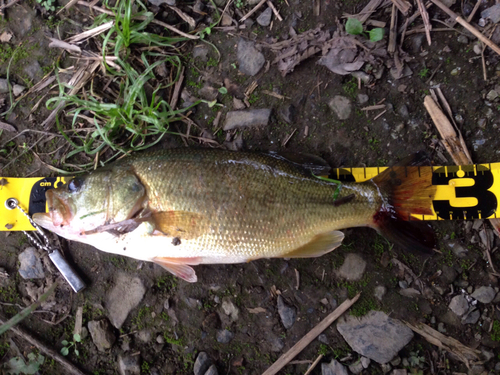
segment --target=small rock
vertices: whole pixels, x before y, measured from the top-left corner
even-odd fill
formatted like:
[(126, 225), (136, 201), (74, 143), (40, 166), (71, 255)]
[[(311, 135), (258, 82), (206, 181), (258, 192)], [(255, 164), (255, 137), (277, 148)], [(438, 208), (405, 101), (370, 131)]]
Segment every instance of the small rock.
[(200, 352), (198, 355), (194, 364), (194, 370), (193, 368), (194, 375), (204, 375), (207, 370), (211, 366), (212, 362), (208, 356), (206, 352)]
[(199, 59), (202, 61), (206, 62), (208, 59), (209, 48), (208, 47), (206, 44), (197, 44), (193, 49), (193, 59)]
[(18, 84), (14, 84), (13, 88), (12, 89), (14, 96), (16, 96), (16, 97), (22, 94), (26, 89), (24, 86)]
[(363, 71), (353, 71), (351, 74), (353, 77), (360, 80), (366, 85), (370, 84), (371, 79), (372, 79), (371, 75)]
[(349, 371), (356, 375), (360, 374), (363, 370), (364, 369), (362, 363), (361, 365), (361, 361), (358, 361), (353, 364), (349, 365)]
[(362, 318), (358, 318), (351, 316), (344, 317), (337, 325), (337, 329), (354, 351), (381, 364), (389, 362), (402, 348), (410, 342), (413, 337), (413, 331), (398, 320), (390, 318), (384, 312), (378, 311), (371, 311)]
[(327, 336), (324, 334), (320, 334), (318, 337), (318, 341), (320, 341), (322, 343), (326, 345), (329, 345), (329, 341)]
[(460, 43), (464, 44), (468, 44), (469, 42), (468, 38), (464, 35), (460, 35), (459, 37), (458, 35), (457, 41)]
[(371, 360), (370, 359), (365, 357), (361, 357), (361, 363), (364, 369), (368, 368), (370, 364)]
[(458, 275), (457, 271), (452, 267), (446, 266), (448, 265), (443, 265), (442, 268), (442, 273), (439, 277), (440, 282), (441, 282), (445, 285), (447, 285), (453, 283)]
[(457, 257), (462, 258), (466, 256), (468, 252), (468, 251), (460, 242), (456, 241), (449, 241), (448, 244), (448, 246)]
[(119, 329), (125, 321), (130, 311), (137, 306), (142, 299), (146, 291), (146, 289), (141, 280), (137, 277), (132, 277), (124, 273), (120, 273), (116, 279), (114, 288), (108, 293), (106, 300), (106, 307), (108, 311), (108, 316), (112, 325)]
[(400, 280), (398, 283), (398, 284), (401, 289), (405, 289), (408, 288), (408, 283), (404, 280)]
[(150, 342), (152, 334), (151, 333), (149, 330), (144, 329), (137, 332), (138, 333), (134, 336), (140, 341), (144, 343)]
[(271, 8), (269, 7), (261, 13), (257, 19), (257, 23), (262, 26), (265, 27), (269, 26), (271, 22), (272, 15), (273, 13)]
[(252, 110), (231, 111), (227, 113), (224, 126), (223, 127), (224, 130), (230, 130), (243, 127), (250, 126), (265, 126), (268, 124), (270, 115), (271, 113), (271, 109), (250, 109)]
[(454, 297), (453, 297), (449, 305), (450, 310), (454, 312), (457, 316), (462, 316), (467, 312), (469, 308), (468, 303), (464, 295), (458, 295)]
[(23, 70), (28, 76), (30, 79), (35, 80), (40, 80), (38, 79), (42, 77), (42, 69), (38, 61), (37, 60), (33, 60), (29, 65), (25, 66)]
[(476, 310), (471, 311), (465, 316), (462, 319), (462, 324), (476, 324), (480, 317), (480, 313), (479, 310), (475, 309)]
[(120, 375), (136, 375), (140, 374), (140, 367), (138, 361), (139, 357), (137, 356), (122, 356), (120, 353), (118, 356), (118, 371)]
[(159, 344), (163, 344), (165, 343), (165, 339), (164, 336), (160, 335), (158, 335), (156, 339), (156, 342)]
[(243, 101), (234, 97), (233, 98), (233, 107), (236, 111), (237, 110), (245, 109), (246, 107)]
[(500, 371), (500, 362), (497, 362), (495, 365), (495, 369), (496, 371)]
[(242, 73), (250, 76), (254, 76), (258, 73), (265, 63), (265, 58), (263, 54), (255, 48), (255, 43), (252, 41), (248, 41), (242, 38), (238, 41), (237, 57), (239, 69)]
[(496, 293), (494, 289), (492, 287), (488, 286), (483, 286), (478, 288), (477, 288), (471, 296), (473, 298), (484, 304), (491, 303), (495, 297)]
[(490, 90), (487, 95), (486, 98), (487, 100), (492, 101), (496, 99), (499, 95), (496, 90)]
[(437, 330), (442, 333), (445, 333), (446, 331), (446, 330), (445, 326), (443, 322), (442, 322), (438, 323), (438, 325)]
[(281, 295), (279, 295), (277, 300), (278, 312), (279, 314), (284, 327), (287, 329), (291, 328), (295, 322), (296, 318), (296, 311), (295, 307), (291, 307), (286, 304), (283, 299)]
[(392, 375), (407, 375), (407, 370), (405, 369), (394, 369), (392, 373)]
[(401, 116), (405, 118), (409, 117), (409, 111), (407, 106), (403, 104), (398, 108), (398, 112)]
[(346, 367), (341, 364), (341, 363), (334, 359), (329, 363), (322, 363), (321, 367), (322, 375), (349, 375), (347, 370)]
[(399, 366), (401, 363), (401, 358), (398, 356), (397, 356), (391, 360), (390, 363), (393, 366)]
[(488, 8), (481, 12), (481, 17), (485, 19), (490, 19), (492, 23), (498, 23), (500, 20), (500, 4), (496, 4), (489, 8)]
[(0, 94), (4, 94), (9, 92), (8, 81), (6, 79), (0, 78)]
[(286, 122), (290, 124), (295, 122), (296, 116), (296, 111), (297, 113), (295, 106), (291, 104), (287, 105), (284, 105), (286, 106), (280, 108), (279, 113), (280, 117)]
[(358, 255), (353, 253), (350, 253), (346, 255), (344, 262), (338, 271), (338, 275), (343, 278), (350, 281), (355, 281), (360, 280), (364, 273), (366, 266), (366, 262), (363, 258)]
[(215, 365), (211, 365), (207, 371), (206, 371), (204, 375), (218, 375), (218, 371)]
[(380, 301), (382, 301), (382, 299), (386, 292), (386, 287), (382, 286), (378, 286), (374, 288), (374, 296)]
[(222, 309), (226, 315), (230, 316), (232, 321), (234, 322), (234, 321), (238, 320), (239, 314), (239, 310), (232, 302), (229, 298), (224, 298), (222, 304)]
[(234, 335), (233, 333), (225, 329), (223, 330), (221, 330), (217, 331), (216, 336), (216, 338), (219, 343), (226, 344), (230, 342), (233, 339)]
[(90, 321), (88, 324), (88, 329), (92, 338), (92, 340), (100, 352), (106, 352), (106, 350), (111, 348), (114, 343), (116, 338), (109, 323), (107, 319), (103, 319), (98, 321)]
[(37, 251), (34, 247), (29, 247), (21, 253), (20, 253), (18, 257), (20, 264), (19, 270), (19, 274), (25, 279), (40, 279), (45, 277), (40, 257)]
[(330, 100), (328, 104), (330, 108), (334, 111), (340, 120), (345, 120), (349, 118), (351, 113), (352, 108), (351, 101), (346, 97), (338, 95), (335, 96), (335, 97)]
[(381, 369), (383, 373), (383, 374), (387, 374), (392, 368), (393, 367), (389, 364), (383, 364), (379, 366), (381, 367)]
[(271, 351), (274, 352), (281, 352), (284, 346), (284, 344), (283, 340), (271, 332), (270, 332), (266, 334), (266, 338), (267, 340), (271, 345)]
[(176, 1), (174, 0), (149, 0), (150, 3), (156, 6), (160, 6), (162, 4), (166, 4), (171, 6), (175, 6), (176, 5)]
[(368, 102), (369, 100), (369, 96), (365, 94), (359, 94), (357, 95), (358, 103), (360, 104), (364, 104)]
[(407, 288), (405, 289), (401, 289), (399, 290), (399, 294), (405, 297), (412, 298), (414, 298), (420, 296), (421, 294), (419, 291), (414, 288)]
[(456, 76), (459, 75), (459, 74), (461, 70), (461, 68), (459, 67), (452, 69), (450, 73), (452, 76)]

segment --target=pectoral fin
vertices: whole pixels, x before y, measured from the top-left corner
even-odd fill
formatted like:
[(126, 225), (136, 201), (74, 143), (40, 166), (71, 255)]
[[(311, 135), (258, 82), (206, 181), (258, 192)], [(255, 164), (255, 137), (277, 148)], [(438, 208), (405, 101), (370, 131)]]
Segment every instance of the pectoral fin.
[(161, 266), (176, 276), (188, 282), (192, 283), (197, 282), (197, 277), (195, 272), (193, 268), (187, 264), (199, 264), (200, 262), (199, 258), (173, 258), (159, 257), (155, 257), (152, 261)]
[(340, 246), (344, 238), (344, 233), (339, 231), (333, 231), (316, 235), (311, 241), (304, 245), (282, 256), (288, 258), (305, 258), (318, 257), (323, 255), (331, 251)]
[(204, 215), (192, 212), (182, 211), (166, 211), (162, 212), (153, 213), (152, 217), (154, 221), (156, 230), (157, 230), (170, 237), (178, 237), (182, 239), (192, 239), (203, 235), (209, 229), (209, 220)]

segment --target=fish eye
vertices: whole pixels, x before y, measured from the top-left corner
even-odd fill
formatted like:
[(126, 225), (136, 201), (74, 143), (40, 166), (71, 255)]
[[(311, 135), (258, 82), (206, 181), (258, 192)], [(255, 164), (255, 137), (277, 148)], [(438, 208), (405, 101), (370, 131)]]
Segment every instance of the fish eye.
[(68, 184), (68, 191), (71, 193), (73, 193), (77, 191), (81, 188), (83, 181), (81, 178), (77, 177), (75, 178), (73, 178)]

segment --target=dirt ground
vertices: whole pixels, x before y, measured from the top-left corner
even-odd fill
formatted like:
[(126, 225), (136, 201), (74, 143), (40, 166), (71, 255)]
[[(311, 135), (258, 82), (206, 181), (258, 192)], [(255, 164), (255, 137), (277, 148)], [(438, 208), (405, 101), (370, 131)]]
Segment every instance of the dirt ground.
[[(488, 223), (456, 221), (431, 223), (438, 237), (440, 252), (428, 259), (389, 243), (369, 228), (347, 229), (342, 247), (318, 259), (260, 260), (245, 264), (197, 266), (198, 283), (190, 284), (171, 276), (159, 266), (97, 251), (92, 247), (51, 237), (86, 281), (87, 289), (75, 295), (64, 283), (57, 289), (54, 300), (20, 324), (48, 347), (61, 351), (63, 339), (71, 342), (78, 308), (83, 308), (82, 342), (76, 344), (78, 355), (71, 348), (67, 359), (87, 374), (141, 373), (146, 374), (191, 374), (198, 353), (206, 352), (221, 374), (261, 374), (339, 304), (361, 291), (361, 297), (350, 313), (361, 316), (372, 310), (382, 310), (394, 318), (426, 324), (481, 352), (481, 362), (470, 371), (463, 362), (417, 335), (398, 353), (403, 362), (391, 365), (415, 374), (500, 373), (500, 319), (498, 279), (490, 268), (480, 232), (489, 234)], [(319, 0), (321, 13), (314, 16), (312, 2), (274, 0), (283, 22), (273, 16), (272, 27), (247, 21), (245, 29), (215, 28), (205, 38), (220, 51), (219, 63), (214, 48), (198, 40), (183, 45), (181, 52), (186, 74), (185, 86), (191, 95), (202, 97), (201, 88), (233, 85), (227, 94), (215, 94), (220, 105), (214, 109), (200, 103), (189, 117), (197, 124), (196, 135), (215, 133), (212, 138), (221, 143), (242, 136), (237, 148), (261, 152), (278, 151), (313, 154), (324, 158), (332, 167), (385, 166), (423, 149), (437, 165), (454, 163), (439, 142), (439, 136), (422, 102), (431, 88), (440, 87), (448, 101), (475, 163), (499, 161), (500, 98), (487, 98), (488, 93), (500, 84), (500, 57), (487, 47), (484, 53), (486, 81), (476, 39), (458, 25), (448, 30), (431, 32), (432, 43), (429, 47), (423, 32), (407, 34), (400, 51), (411, 74), (395, 80), (384, 63), (374, 67), (382, 74), (365, 85), (350, 75), (337, 75), (318, 63), (319, 54), (304, 60), (287, 76), (281, 76), (268, 45), (289, 38), (292, 27), (298, 34), (317, 27), (333, 32), (344, 14), (358, 14), (367, 0)], [(91, 24), (91, 16), (86, 8), (77, 5), (57, 16), (33, 1), (21, 1), (4, 11), (0, 34), (7, 31), (12, 37), (0, 44), (0, 76), (29, 89), (52, 70), (61, 52), (48, 46), (50, 37), (64, 39)], [(30, 245), (23, 232), (1, 233), (0, 267), (6, 272), (1, 279), (0, 310), (6, 319), (34, 301), (33, 297), (59, 276), (45, 255), (40, 253), (46, 277), (25, 281), (18, 272), (18, 255)], [(120, 277), (130, 280), (137, 277), (145, 290), (138, 306), (131, 310), (121, 328), (108, 330), (116, 340), (105, 351), (98, 351), (92, 337), (84, 334), (89, 322), (109, 318), (107, 303)], [(15, 132), (3, 131), (0, 137), (0, 176), (57, 176), (30, 152), (22, 152), (36, 142), (37, 134), (25, 133), (6, 145)], [(333, 325), (294, 359), (300, 362), (286, 366), (282, 374), (303, 374), (321, 352), (326, 363), (334, 358), (346, 365), (354, 364), (360, 357), (344, 340)], [(259, 85), (247, 99), (251, 107), (272, 109), (268, 125), (224, 132), (212, 124), (220, 109), (222, 123), (227, 112), (234, 109), (233, 98), (245, 99), (244, 91), (254, 80)], [(3, 121), (15, 126), (18, 132), (28, 129), (48, 130), (39, 127), (49, 113), (43, 103), (58, 91), (54, 88), (44, 97), (39, 93), (26, 97)], [(482, 286), (496, 287), (497, 297), (492, 303), (478, 304), (480, 319), (465, 325), (448, 307), (452, 298), (463, 291), (468, 294)], [(240, 38), (258, 43), (267, 63), (254, 77), (238, 72), (237, 46)], [(0, 358), (4, 361), (39, 350), (10, 332), (0, 337)], [(358, 254), (368, 263), (360, 281), (345, 281), (336, 273), (348, 253)], [(408, 266), (424, 282), (430, 294), (409, 296), (400, 292), (408, 287), (404, 275), (389, 261), (394, 258)], [(285, 329), (277, 309), (277, 293), (298, 312), (293, 327)], [(350, 99), (353, 110), (347, 120), (340, 120), (328, 103), (338, 94)], [(227, 8), (236, 20), (254, 7), (245, 1), (236, 1)], [(68, 373), (48, 357), (38, 371), (42, 374)], [(500, 270), (500, 239), (496, 235), (490, 249), (493, 264)], [(168, 135), (156, 148), (185, 146), (181, 137)], [(450, 6), (458, 13), (469, 12), (476, 2), (462, 1)], [(391, 6), (379, 10), (372, 18), (390, 24)], [(361, 111), (364, 107), (384, 101), (387, 111), (375, 119), (381, 111)], [(385, 369), (374, 361), (362, 374), (383, 374)], [(445, 13), (433, 6), (429, 9), (430, 19), (447, 20)], [(0, 94), (1, 112), (9, 110), (9, 92)], [(374, 287), (383, 285), (387, 291), (381, 300), (374, 297)], [(477, 24), (481, 11), (495, 4), (484, 0), (472, 23)], [(208, 6), (206, 16), (197, 15), (198, 28), (214, 13)], [(194, 3), (177, 3), (187, 14), (193, 14)], [(147, 5), (160, 17), (168, 9), (164, 6)], [(233, 333), (228, 343), (218, 339), (223, 329)], [(126, 373), (119, 369), (125, 358), (133, 364)], [(59, 168), (57, 157), (45, 156), (45, 162)], [(68, 55), (61, 57), (61, 67), (72, 65)], [(208, 147), (190, 138), (189, 147)], [(422, 23), (419, 17), (407, 29), (416, 29)], [(368, 95), (368, 101), (360, 105), (359, 94)], [(418, 365), (408, 359), (417, 357), (424, 358)], [(43, 155), (45, 145), (32, 148)], [(188, 32), (187, 26), (178, 20), (178, 27)], [(433, 20), (436, 29), (446, 27)], [(194, 53), (198, 49), (207, 49), (205, 54)], [(311, 374), (322, 373), (319, 365)], [(33, 105), (40, 100), (40, 104), (32, 114)], [(453, 249), (464, 249), (459, 257)], [(227, 3), (220, 1), (221, 11)]]

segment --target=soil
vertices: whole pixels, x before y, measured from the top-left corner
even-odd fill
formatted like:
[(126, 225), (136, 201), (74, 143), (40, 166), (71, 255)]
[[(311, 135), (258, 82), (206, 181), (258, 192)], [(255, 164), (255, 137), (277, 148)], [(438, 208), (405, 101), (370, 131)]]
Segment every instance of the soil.
[[(84, 291), (74, 295), (64, 283), (57, 290), (51, 312), (32, 314), (20, 324), (49, 347), (61, 350), (63, 340), (71, 341), (77, 307), (83, 307), (83, 325), (107, 317), (106, 299), (119, 273), (138, 277), (147, 289), (143, 299), (130, 313), (121, 329), (112, 332), (118, 339), (111, 349), (99, 353), (89, 334), (78, 344), (79, 356), (71, 349), (68, 359), (87, 374), (113, 374), (118, 372), (118, 355), (135, 357), (143, 374), (191, 374), (198, 352), (206, 351), (222, 374), (261, 374), (340, 303), (362, 291), (361, 297), (350, 313), (360, 316), (373, 309), (385, 311), (392, 317), (435, 327), (444, 322), (445, 333), (470, 347), (495, 354), (483, 366), (484, 373), (495, 373), (500, 349), (500, 313), (498, 302), (480, 306), (481, 318), (476, 324), (463, 324), (448, 308), (451, 298), (459, 293), (459, 280), (474, 288), (487, 285), (498, 287), (498, 278), (492, 274), (479, 237), (471, 221), (432, 222), (438, 237), (440, 252), (428, 259), (391, 244), (369, 228), (347, 229), (342, 247), (318, 259), (274, 259), (234, 265), (197, 265), (198, 283), (190, 284), (171, 276), (159, 266), (98, 251), (89, 246), (52, 237), (88, 285)], [(223, 117), (233, 107), (232, 96), (243, 99), (245, 89), (255, 80), (259, 85), (249, 99), (252, 108), (272, 108), (272, 115), (268, 126), (242, 129), (243, 149), (262, 152), (279, 151), (314, 154), (323, 158), (333, 167), (384, 166), (424, 149), (436, 165), (454, 164), (438, 142), (439, 136), (422, 103), (430, 88), (439, 86), (448, 100), (473, 160), (478, 163), (498, 162), (500, 113), (500, 99), (485, 100), (487, 93), (500, 83), (500, 56), (486, 48), (485, 61), (488, 80), (484, 80), (481, 56), (473, 52), (476, 39), (461, 28), (432, 32), (432, 43), (429, 47), (423, 33), (408, 35), (401, 49), (407, 53), (411, 76), (395, 80), (385, 68), (381, 78), (361, 87), (351, 75), (340, 76), (317, 64), (317, 55), (300, 64), (284, 78), (273, 64), (251, 77), (238, 73), (236, 47), (240, 37), (259, 42), (268, 63), (276, 57), (264, 46), (287, 37), (292, 26), (298, 33), (321, 26), (334, 31), (343, 14), (357, 14), (368, 1), (321, 1), (321, 14), (314, 17), (312, 3), (293, 0), (274, 2), (284, 21), (273, 20), (272, 28), (253, 23), (243, 30), (213, 30), (207, 38), (222, 54), (219, 64), (214, 49), (210, 47), (206, 61), (193, 57), (193, 49), (207, 44), (193, 42), (183, 46), (183, 61), (186, 66), (186, 88), (198, 96), (200, 77), (218, 89), (226, 78), (235, 85), (234, 93), (217, 95)], [(6, 77), (13, 49), (19, 48), (9, 72), (10, 81), (30, 88), (58, 63), (60, 50), (48, 48), (49, 36), (64, 39), (91, 23), (91, 15), (81, 6), (57, 16), (31, 0), (6, 8), (0, 31), (12, 32), (12, 40), (0, 44), (0, 76)], [(43, 254), (46, 279), (26, 281), (18, 274), (18, 254), (29, 245), (24, 233), (18, 232), (0, 234), (0, 265), (10, 276), (1, 279), (0, 308), (4, 317), (10, 317), (32, 302), (27, 291), (59, 276)], [(22, 147), (30, 147), (38, 137), (27, 132), (8, 145), (4, 144), (14, 133), (4, 131), (0, 136), (2, 177), (57, 175)], [(417, 355), (425, 357), (423, 368), (408, 365), (408, 371), (445, 374), (469, 372), (463, 363), (417, 335), (399, 354), (402, 359)], [(323, 342), (315, 340), (294, 359), (311, 362), (322, 352), (327, 360), (338, 358), (351, 365), (359, 358), (333, 326), (326, 330)], [(58, 88), (43, 94), (28, 95), (5, 120), (19, 129), (38, 129), (49, 112), (43, 104)], [(403, 277), (387, 260), (398, 258), (426, 283), (432, 292), (431, 296), (405, 297), (400, 294)], [(351, 282), (341, 279), (336, 272), (349, 252), (361, 255), (368, 264), (361, 281)], [(15, 356), (14, 343), (24, 355), (37, 350), (10, 332), (0, 337), (0, 356), (4, 362)], [(348, 120), (340, 121), (327, 104), (337, 94), (351, 99), (354, 110)], [(297, 318), (291, 329), (285, 329), (278, 313), (276, 293), (297, 309)], [(201, 128), (212, 131), (216, 110), (200, 104), (190, 118)], [(65, 370), (48, 357), (39, 371), (44, 374), (65, 374)], [(282, 374), (304, 374), (310, 362), (287, 365)], [(363, 112), (361, 108), (382, 102), (390, 108), (376, 120), (376, 112)], [(232, 319), (222, 310), (222, 301), (231, 301), (239, 311), (238, 319)], [(235, 335), (227, 345), (217, 341), (216, 333), (225, 328)], [(462, 259), (455, 255), (448, 244), (460, 242), (468, 251)], [(160, 147), (184, 146), (180, 137), (170, 136)], [(376, 13), (375, 19), (390, 23), (390, 6)], [(373, 294), (374, 286), (386, 286), (387, 293), (380, 302)], [(381, 366), (373, 362), (363, 374), (383, 374)], [(219, 130), (214, 136), (221, 143), (236, 136)], [(445, 14), (431, 6), (430, 17), (446, 21)], [(454, 269), (457, 276), (451, 280), (438, 276), (445, 270)], [(281, 114), (292, 106), (295, 114), (289, 124)], [(500, 251), (492, 252), (492, 261), (500, 270)], [(2, 94), (4, 113), (10, 106), (9, 94)], [(368, 104), (358, 104), (358, 94), (368, 94)], [(245, 3), (237, 11), (245, 13), (254, 7)], [(264, 89), (283, 96), (284, 100), (264, 93)], [(63, 57), (60, 66), (70, 66), (71, 60)], [(32, 106), (41, 100), (41, 105), (31, 114)], [(52, 156), (43, 160), (58, 166)], [(197, 142), (189, 140), (190, 147), (201, 147)], [(42, 154), (44, 150), (38, 145), (33, 149)], [(497, 235), (492, 249), (500, 245)], [(322, 373), (319, 365), (311, 374)], [(460, 13), (459, 3), (451, 8)], [(260, 306), (265, 312), (251, 311)], [(282, 142), (293, 133), (287, 144)]]

